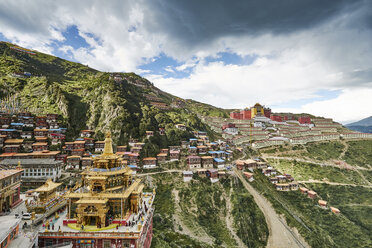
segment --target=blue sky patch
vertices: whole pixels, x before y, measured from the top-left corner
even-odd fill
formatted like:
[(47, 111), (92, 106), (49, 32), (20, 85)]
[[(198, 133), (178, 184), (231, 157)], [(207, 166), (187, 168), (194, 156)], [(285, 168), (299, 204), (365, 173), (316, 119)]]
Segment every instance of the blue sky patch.
[(254, 55), (241, 56), (235, 53), (229, 52), (220, 52), (214, 57), (207, 57), (205, 60), (207, 63), (214, 62), (222, 61), (224, 64), (229, 65), (248, 65), (253, 63), (258, 56)]

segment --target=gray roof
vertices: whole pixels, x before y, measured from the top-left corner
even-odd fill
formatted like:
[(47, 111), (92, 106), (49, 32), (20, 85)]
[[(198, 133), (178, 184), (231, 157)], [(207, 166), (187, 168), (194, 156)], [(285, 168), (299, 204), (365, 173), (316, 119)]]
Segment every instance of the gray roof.
[(19, 160), (21, 164), (21, 166), (26, 165), (57, 165), (62, 163), (62, 161), (55, 160), (53, 159), (48, 158), (44, 159), (5, 159), (1, 161), (0, 160), (0, 165), (7, 165), (9, 166), (18, 165)]

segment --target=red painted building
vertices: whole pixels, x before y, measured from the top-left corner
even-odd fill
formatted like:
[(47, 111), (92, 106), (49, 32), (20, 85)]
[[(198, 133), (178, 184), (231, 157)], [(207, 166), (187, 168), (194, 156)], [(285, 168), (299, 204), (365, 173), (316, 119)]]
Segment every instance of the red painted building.
[(270, 118), (271, 114), (271, 109), (269, 108), (264, 108), (264, 116), (268, 118)]
[(230, 118), (233, 119), (241, 119), (240, 116), (240, 112), (230, 112)]
[(271, 114), (270, 119), (274, 121), (280, 122), (284, 121), (283, 120), (282, 116), (276, 115)]
[(245, 109), (240, 112), (241, 116), (241, 119), (251, 119), (251, 110), (247, 108)]
[[(239, 112), (236, 111), (230, 112), (230, 118), (234, 119), (238, 119), (247, 120), (252, 119), (252, 108), (255, 112), (254, 113), (259, 113), (259, 111), (262, 115), (261, 109), (263, 109), (263, 115), (268, 118), (270, 118), (271, 113), (271, 109), (270, 108), (266, 108), (257, 103), (257, 104), (250, 108), (246, 108), (242, 110)], [(257, 114), (253, 114), (255, 115)]]
[(311, 118), (308, 116), (302, 116), (298, 118), (298, 120), (300, 123), (301, 124), (311, 124)]

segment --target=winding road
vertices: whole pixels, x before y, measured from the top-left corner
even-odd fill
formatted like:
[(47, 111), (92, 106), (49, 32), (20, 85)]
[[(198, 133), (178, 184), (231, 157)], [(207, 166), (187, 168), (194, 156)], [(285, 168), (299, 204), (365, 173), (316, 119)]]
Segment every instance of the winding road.
[(234, 168), (234, 171), (245, 187), (250, 193), (253, 196), (256, 203), (264, 214), (268, 227), (269, 231), (269, 235), (268, 239), (267, 248), (305, 248), (310, 247), (307, 243), (282, 220), (275, 211), (270, 202), (265, 198), (258, 192), (246, 181), (241, 172)]

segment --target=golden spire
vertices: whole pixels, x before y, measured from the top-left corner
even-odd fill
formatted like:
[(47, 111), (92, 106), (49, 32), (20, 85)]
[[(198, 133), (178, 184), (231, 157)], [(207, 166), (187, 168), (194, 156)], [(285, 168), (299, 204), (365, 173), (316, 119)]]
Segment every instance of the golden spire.
[(106, 137), (104, 142), (105, 142), (104, 148), (103, 155), (113, 155), (112, 141), (111, 137), (111, 133), (112, 132), (108, 131), (105, 136)]
[(19, 161), (18, 160), (18, 164), (16, 168), (18, 170), (22, 170), (21, 162)]

